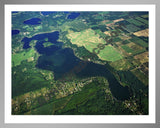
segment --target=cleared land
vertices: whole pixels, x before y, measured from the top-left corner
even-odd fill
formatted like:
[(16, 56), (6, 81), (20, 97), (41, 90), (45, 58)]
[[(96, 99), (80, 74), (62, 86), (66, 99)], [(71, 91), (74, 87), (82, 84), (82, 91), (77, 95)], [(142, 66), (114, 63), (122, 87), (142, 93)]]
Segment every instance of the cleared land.
[(102, 49), (98, 55), (100, 59), (110, 61), (114, 61), (112, 62), (119, 60), (123, 58), (122, 56), (113, 46), (110, 45), (106, 46), (103, 50)]
[(127, 70), (131, 68), (132, 66), (133, 65), (126, 60), (127, 59), (121, 59), (114, 62), (112, 62), (109, 64), (117, 70)]
[(122, 18), (112, 21), (115, 23), (118, 22), (125, 20)]
[[(88, 51), (93, 52), (93, 49), (98, 47), (96, 46), (99, 44), (105, 44), (106, 42), (101, 38), (100, 37), (97, 33), (96, 35), (95, 33), (92, 29), (88, 29), (80, 32), (71, 33), (66, 36), (72, 41), (70, 42), (79, 46), (84, 46)], [(99, 58), (103, 60), (110, 61), (115, 61), (123, 58), (122, 56), (113, 46), (109, 45), (107, 46), (102, 50), (100, 50), (100, 53), (98, 55)]]
[(30, 49), (30, 50), (26, 52), (22, 52), (18, 53), (12, 55), (12, 66), (16, 66), (21, 64), (21, 61), (26, 60), (30, 61), (35, 59), (33, 58), (36, 52), (34, 49)]
[(79, 46), (83, 46), (88, 50), (91, 52), (93, 52), (93, 49), (98, 47), (96, 46), (99, 44), (105, 44), (106, 42), (101, 38), (100, 37), (97, 33), (96, 35), (95, 33), (92, 29), (88, 29), (80, 32), (76, 32), (68, 34), (67, 37), (72, 41), (70, 42)]
[(149, 57), (149, 53), (147, 52), (143, 52), (145, 53), (142, 53), (133, 57), (138, 60), (140, 60), (138, 61), (142, 63), (142, 64), (146, 62), (148, 62)]
[(140, 36), (148, 37), (149, 33), (149, 29), (144, 29), (146, 30), (142, 30), (134, 33), (133, 34), (139, 37)]

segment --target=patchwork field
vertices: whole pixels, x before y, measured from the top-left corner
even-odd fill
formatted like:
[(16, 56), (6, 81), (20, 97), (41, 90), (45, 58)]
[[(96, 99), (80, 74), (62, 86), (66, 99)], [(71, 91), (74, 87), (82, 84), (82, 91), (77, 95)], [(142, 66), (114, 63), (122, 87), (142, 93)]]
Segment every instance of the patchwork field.
[(121, 59), (114, 62), (112, 62), (109, 64), (117, 70), (127, 70), (133, 66), (131, 65), (133, 64), (129, 63), (130, 62), (125, 59)]
[(134, 56), (135, 59), (140, 60), (138, 61), (142, 63), (142, 64), (146, 62), (148, 62), (149, 58), (149, 53), (148, 52), (144, 52), (144, 53)]
[(133, 37), (133, 38), (129, 40), (143, 47), (148, 47), (148, 43), (137, 37)]
[(137, 26), (142, 26), (143, 24), (143, 23), (137, 20), (133, 19), (128, 19), (127, 21), (132, 24), (136, 25)]
[(134, 69), (130, 71), (140, 80), (140, 81), (146, 85), (148, 85), (148, 77), (141, 72), (141, 71), (137, 69)]
[[(98, 47), (96, 46), (99, 44), (105, 44), (106, 42), (101, 38), (100, 37), (97, 33), (96, 35), (95, 32), (91, 29), (87, 29), (87, 30), (79, 32), (71, 33), (66, 36), (71, 40), (71, 43), (76, 44), (78, 46), (84, 46), (88, 51), (93, 52), (93, 49)], [(100, 50), (100, 53), (98, 55), (99, 58), (103, 60), (110, 61), (115, 61), (123, 58), (121, 54), (112, 46), (111, 45), (107, 45), (103, 50)]]
[(96, 46), (101, 43), (102, 44), (106, 43), (105, 42), (98, 34), (96, 35), (94, 31), (95, 30), (89, 29), (79, 32), (76, 32), (68, 34), (67, 37), (72, 41), (70, 42), (79, 46), (83, 46), (88, 50), (91, 52), (93, 52), (93, 49), (98, 47)]

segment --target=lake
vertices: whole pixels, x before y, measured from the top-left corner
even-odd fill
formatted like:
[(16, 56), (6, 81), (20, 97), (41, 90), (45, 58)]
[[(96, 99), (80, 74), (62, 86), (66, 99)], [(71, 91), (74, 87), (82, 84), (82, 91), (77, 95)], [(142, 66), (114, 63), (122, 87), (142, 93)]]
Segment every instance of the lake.
[(32, 19), (25, 20), (23, 23), (25, 24), (32, 25), (36, 25), (41, 24), (41, 19), (39, 18), (30, 18)]
[[(57, 41), (59, 37), (59, 33), (60, 32), (56, 31), (51, 33), (38, 34), (30, 38), (25, 37), (22, 41), (24, 44), (23, 48), (26, 49), (30, 47), (29, 44), (31, 40), (38, 40), (35, 46), (36, 49), (40, 55), (36, 67), (42, 69), (52, 71), (54, 72), (54, 79), (57, 80), (65, 79), (65, 74), (69, 73), (70, 75), (74, 74), (76, 77), (83, 78), (96, 76), (100, 76), (104, 77), (108, 80), (111, 91), (114, 97), (115, 97), (120, 100), (124, 100), (129, 98), (130, 94), (129, 93), (128, 87), (124, 87), (120, 85), (120, 84), (111, 72), (107, 69), (105, 65), (98, 64), (91, 62), (84, 61), (75, 56), (73, 50), (70, 48), (62, 48), (63, 42), (59, 42)], [(53, 45), (46, 47), (43, 46), (43, 43), (47, 42), (45, 40), (47, 37), (48, 39), (47, 43), (48, 42), (54, 43), (53, 44)], [(74, 67), (80, 67), (78, 66), (82, 64), (85, 64), (85, 66), (81, 68), (77, 71), (78, 70), (73, 70)]]
[(72, 12), (72, 13), (68, 15), (67, 19), (75, 19), (81, 14), (77, 12)]
[(41, 14), (45, 15), (43, 16), (49, 15), (54, 13), (58, 13), (55, 11), (41, 11)]

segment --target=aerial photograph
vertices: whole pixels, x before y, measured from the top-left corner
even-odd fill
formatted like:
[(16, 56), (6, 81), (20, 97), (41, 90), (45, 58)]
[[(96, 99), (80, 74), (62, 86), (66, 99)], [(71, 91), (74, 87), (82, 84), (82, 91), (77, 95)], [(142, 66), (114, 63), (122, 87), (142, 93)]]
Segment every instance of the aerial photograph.
[(12, 115), (149, 115), (149, 12), (145, 11), (12, 11), (12, 28), (11, 63), (11, 67), (12, 71), (11, 78), (12, 83), (11, 88), (11, 101)]

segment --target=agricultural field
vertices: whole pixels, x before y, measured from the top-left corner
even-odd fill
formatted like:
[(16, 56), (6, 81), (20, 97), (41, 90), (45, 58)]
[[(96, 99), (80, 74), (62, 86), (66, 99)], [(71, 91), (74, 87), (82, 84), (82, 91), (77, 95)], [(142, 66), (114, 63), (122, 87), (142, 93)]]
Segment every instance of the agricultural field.
[(143, 63), (148, 62), (149, 56), (148, 52), (144, 52), (144, 53), (139, 54), (135, 56), (134, 57), (134, 58), (143, 64)]
[(146, 30), (141, 30), (134, 33), (133, 34), (139, 37), (140, 36), (148, 37), (149, 35), (149, 29), (144, 29)]
[(140, 26), (145, 25), (143, 23), (137, 20), (133, 19), (128, 19), (127, 21), (132, 24), (137, 25), (135, 26)]
[(128, 60), (124, 59), (121, 59), (110, 63), (111, 66), (113, 67), (117, 70), (128, 70), (133, 66)]
[(112, 61), (112, 62), (122, 59), (123, 57), (113, 46), (109, 45), (107, 45), (103, 50), (102, 49), (98, 55), (100, 59), (108, 61)]
[(145, 24), (148, 24), (148, 20), (144, 19), (140, 17), (136, 17), (136, 19)]
[(139, 45), (140, 46), (144, 47), (148, 47), (148, 43), (137, 37), (133, 37), (133, 38), (129, 40)]
[(71, 41), (72, 43), (77, 45), (78, 46), (83, 46), (88, 50), (91, 52), (92, 52), (94, 48), (96, 48), (98, 44), (105, 44), (105, 41), (101, 38), (100, 37), (98, 34), (96, 35), (94, 30), (90, 29), (89, 29), (79, 32), (72, 33), (67, 35), (67, 36)]
[[(66, 36), (71, 40), (72, 43), (77, 45), (80, 46), (84, 46), (88, 51), (93, 52), (93, 49), (98, 47), (96, 46), (99, 44), (105, 44), (105, 42), (102, 38), (101, 39), (97, 33), (97, 35), (93, 34), (96, 32), (90, 29), (88, 30), (87, 30), (80, 32), (72, 33)], [(103, 50), (102, 49), (98, 55), (99, 58), (103, 60), (110, 61), (115, 61), (120, 59), (123, 58), (121, 54), (112, 46), (111, 45), (107, 45)]]

